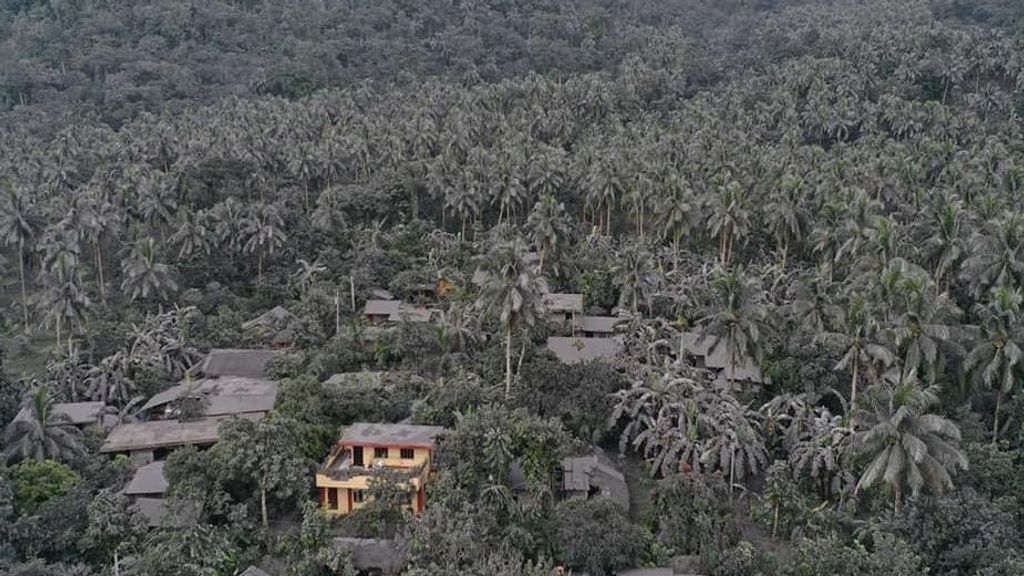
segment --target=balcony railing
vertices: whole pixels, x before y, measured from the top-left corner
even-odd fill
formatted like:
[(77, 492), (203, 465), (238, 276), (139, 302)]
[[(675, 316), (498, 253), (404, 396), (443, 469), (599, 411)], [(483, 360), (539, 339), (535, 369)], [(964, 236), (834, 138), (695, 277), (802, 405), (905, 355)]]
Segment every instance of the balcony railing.
[(410, 467), (400, 467), (384, 465), (382, 460), (370, 458), (365, 460), (363, 466), (355, 465), (351, 453), (346, 451), (332, 456), (318, 473), (337, 481), (344, 481), (361, 476), (381, 476), (387, 474), (394, 476), (401, 480), (407, 480), (419, 477), (422, 473), (426, 463), (422, 462)]

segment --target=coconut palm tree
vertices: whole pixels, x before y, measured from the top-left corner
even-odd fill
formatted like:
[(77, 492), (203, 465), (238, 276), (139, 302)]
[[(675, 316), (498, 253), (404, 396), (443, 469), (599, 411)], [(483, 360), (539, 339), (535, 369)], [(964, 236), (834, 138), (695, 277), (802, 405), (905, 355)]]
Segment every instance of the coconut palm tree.
[(122, 262), (123, 279), (121, 288), (132, 300), (154, 298), (165, 302), (179, 288), (173, 278), (174, 271), (172, 267), (157, 260), (157, 248), (156, 240), (150, 236), (137, 241), (130, 251), (129, 255)]
[(513, 332), (517, 327), (531, 325), (544, 316), (543, 296), (548, 292), (546, 280), (536, 275), (532, 265), (526, 257), (526, 246), (522, 239), (516, 238), (496, 242), (484, 256), (478, 258), (481, 267), (487, 274), (487, 279), (482, 288), (476, 305), (481, 311), (497, 316), (505, 332), (506, 396), (511, 396), (512, 374), (511, 347)]
[(951, 474), (957, 468), (966, 469), (969, 463), (956, 446), (960, 439), (959, 429), (952, 421), (929, 411), (939, 403), (937, 387), (922, 388), (914, 371), (905, 372), (895, 370), (888, 372), (883, 383), (865, 393), (862, 406), (857, 408), (859, 425), (853, 439), (854, 449), (867, 463), (857, 482), (856, 491), (867, 489), (881, 482), (887, 485), (892, 493), (894, 509), (897, 513), (905, 493), (916, 496), (925, 488), (940, 495), (953, 486)]
[(81, 285), (81, 279), (78, 267), (78, 260), (71, 252), (61, 251), (56, 254), (55, 259), (44, 277), (44, 288), (35, 296), (36, 306), (42, 315), (42, 320), (45, 325), (54, 325), (58, 347), (62, 344), (62, 327), (67, 326), (67, 335), (66, 342), (69, 356), (73, 355), (73, 339), (75, 327), (82, 328), (86, 322), (86, 317), (92, 305), (91, 300)]
[(53, 412), (53, 403), (46, 389), (40, 386), (31, 393), (21, 417), (17, 418), (7, 426), (4, 433), (5, 461), (11, 463), (30, 458), (40, 461), (47, 459), (62, 460), (84, 451), (80, 430)]
[(961, 276), (973, 289), (976, 296), (980, 296), (993, 287), (1001, 285), (1019, 285), (1024, 278), (1024, 215), (1017, 212), (1007, 212), (997, 219), (987, 222), (971, 235), (968, 243), (970, 255), (963, 262)]
[(808, 227), (809, 216), (805, 207), (806, 202), (803, 179), (794, 175), (787, 173), (780, 180), (779, 186), (770, 192), (767, 204), (764, 208), (764, 216), (767, 229), (774, 239), (780, 255), (780, 269), (785, 270), (789, 253), (793, 244), (802, 241)]
[(1024, 375), (1024, 351), (1024, 324), (1021, 312), (1022, 295), (1020, 289), (1010, 289), (1004, 285), (992, 290), (989, 303), (975, 305), (974, 315), (979, 319), (977, 343), (966, 356), (964, 367), (971, 380), (996, 392), (996, 405), (993, 418), (993, 442), (997, 441), (999, 434), (999, 418), (1003, 400), (1012, 391), (1016, 381)]
[(276, 253), (284, 244), (288, 236), (284, 229), (284, 222), (277, 204), (258, 204), (251, 209), (244, 225), (245, 243), (242, 251), (247, 254), (257, 253), (258, 257), (258, 283), (262, 283), (263, 276), (264, 262)]
[(860, 378), (862, 370), (866, 370), (873, 381), (879, 372), (895, 363), (895, 355), (879, 340), (880, 326), (863, 294), (857, 293), (850, 297), (846, 307), (834, 318), (832, 331), (823, 334), (817, 339), (843, 355), (833, 370), (851, 370), (851, 386), (850, 405), (855, 408)]
[(214, 238), (214, 234), (209, 222), (210, 218), (209, 213), (204, 210), (193, 212), (185, 208), (179, 209), (177, 228), (170, 238), (170, 243), (178, 248), (178, 258), (185, 259), (195, 256), (209, 256), (212, 250)]
[[(546, 263), (552, 262), (557, 263), (565, 244), (569, 238), (569, 224), (564, 205), (551, 194), (545, 194), (539, 198), (528, 216), (527, 225), (530, 240), (539, 257), (538, 268), (538, 273), (543, 275)], [(552, 270), (558, 271), (557, 265), (551, 265)]]
[(632, 314), (636, 315), (641, 304), (649, 309), (655, 291), (660, 283), (660, 279), (654, 258), (646, 246), (637, 241), (626, 245), (618, 254), (618, 258), (611, 270), (620, 292), (620, 305), (628, 305)]
[(729, 371), (729, 379), (731, 385), (736, 366), (749, 357), (760, 363), (762, 349), (760, 344), (762, 328), (767, 316), (767, 310), (764, 303), (764, 292), (757, 280), (746, 275), (744, 269), (738, 265), (727, 269), (719, 267), (714, 273), (711, 285), (716, 301), (716, 312), (706, 319), (703, 328), (704, 338), (711, 338), (709, 353), (713, 353), (721, 346), (725, 347)]
[(663, 178), (661, 194), (654, 200), (657, 210), (654, 220), (662, 238), (671, 242), (673, 257), (673, 270), (678, 268), (681, 238), (690, 231), (694, 219), (695, 203), (692, 190), (687, 182), (674, 172), (670, 172)]
[(29, 308), (27, 292), (25, 270), (25, 260), (31, 251), (34, 241), (40, 230), (41, 224), (33, 207), (26, 198), (26, 194), (19, 193), (14, 187), (7, 187), (6, 203), (0, 204), (0, 242), (6, 245), (14, 245), (18, 247), (19, 274), (21, 289), (24, 331), (30, 330)]
[(709, 223), (712, 236), (717, 237), (719, 242), (720, 265), (725, 268), (730, 263), (736, 241), (744, 239), (749, 232), (750, 224), (749, 195), (740, 183), (726, 176), (715, 186), (715, 194), (711, 197)]

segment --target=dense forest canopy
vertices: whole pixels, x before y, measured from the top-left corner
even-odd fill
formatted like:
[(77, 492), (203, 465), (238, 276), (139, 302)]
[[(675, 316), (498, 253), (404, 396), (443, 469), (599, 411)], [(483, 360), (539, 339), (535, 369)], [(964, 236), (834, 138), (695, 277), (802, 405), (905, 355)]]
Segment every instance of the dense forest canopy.
[[(0, 9), (0, 413), (6, 467), (0, 467), (0, 572), (19, 574), (231, 574), (260, 562), (290, 574), (353, 574), (355, 559), (331, 546), (333, 536), (392, 539), (404, 549), (408, 574), (550, 574), (556, 565), (599, 574), (689, 561), (714, 576), (1010, 575), (1024, 573), (1024, 451), (1024, 171), (1024, 5), (996, 0), (733, 1), (475, 0), (161, 2), (3, 0)], [(194, 512), (189, 521), (148, 529), (137, 505), (123, 494), (133, 463), (98, 453), (103, 433), (80, 430), (56, 414), (55, 402), (95, 401), (118, 424), (140, 419), (143, 402), (190, 376), (209, 349), (281, 346), (250, 320), (280, 306), (289, 319), (287, 348), (269, 369), (280, 388), (275, 410), (262, 421), (231, 420), (210, 449), (180, 448), (166, 457), (167, 498)], [(315, 503), (313, 473), (345, 425), (406, 420), (449, 428), (440, 442), (426, 512), (413, 518), (400, 504), (407, 495), (385, 481), (371, 486), (372, 503), (347, 518), (329, 523)], [(560, 363), (544, 346), (557, 329), (544, 320), (548, 293), (582, 294), (586, 313), (618, 318), (617, 355), (581, 364)], [(628, 512), (605, 498), (561, 498), (560, 462), (597, 447), (617, 457), (630, 487)], [(424, 285), (440, 294), (428, 324), (368, 325), (361, 308), (381, 288), (408, 302), (422, 298)], [(722, 375), (683, 352), (693, 333), (726, 356)], [(744, 386), (734, 375), (748, 357), (766, 377), (762, 386)], [(371, 382), (328, 379), (336, 373), (387, 372)]]

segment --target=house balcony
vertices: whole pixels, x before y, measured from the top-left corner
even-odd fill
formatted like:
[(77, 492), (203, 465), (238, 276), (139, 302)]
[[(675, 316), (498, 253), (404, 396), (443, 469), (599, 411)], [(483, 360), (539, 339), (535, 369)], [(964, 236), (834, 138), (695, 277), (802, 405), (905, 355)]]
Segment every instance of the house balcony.
[(344, 483), (356, 480), (361, 480), (360, 484), (373, 477), (388, 476), (399, 482), (411, 481), (415, 485), (419, 484), (418, 480), (423, 476), (429, 463), (424, 460), (411, 462), (411, 465), (403, 466), (390, 465), (385, 459), (368, 458), (362, 465), (355, 464), (351, 452), (346, 451), (330, 458), (326, 464), (317, 473), (317, 485), (321, 484), (321, 478), (332, 483)]

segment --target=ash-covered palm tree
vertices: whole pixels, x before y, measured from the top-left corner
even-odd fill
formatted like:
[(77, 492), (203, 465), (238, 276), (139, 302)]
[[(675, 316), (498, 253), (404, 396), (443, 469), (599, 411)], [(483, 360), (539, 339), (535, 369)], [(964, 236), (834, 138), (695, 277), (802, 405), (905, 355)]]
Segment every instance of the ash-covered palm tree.
[(179, 211), (176, 231), (171, 236), (170, 243), (178, 248), (178, 257), (184, 259), (194, 256), (209, 256), (214, 244), (215, 236), (210, 224), (210, 214), (204, 210), (193, 212), (184, 208)]
[(83, 452), (81, 431), (53, 412), (53, 401), (44, 387), (38, 387), (30, 395), (22, 417), (16, 419), (7, 426), (4, 433), (5, 461), (11, 463), (30, 458), (40, 461), (47, 459), (62, 460)]
[(832, 331), (823, 334), (817, 339), (844, 355), (833, 369), (837, 371), (850, 370), (851, 376), (851, 385), (850, 406), (855, 407), (862, 370), (866, 372), (873, 381), (880, 372), (894, 363), (896, 359), (894, 354), (881, 342), (879, 336), (881, 328), (873, 313), (868, 301), (863, 295), (858, 293), (851, 296), (847, 306), (835, 317)]
[(250, 211), (249, 216), (245, 221), (244, 229), (245, 241), (243, 252), (247, 254), (257, 253), (258, 274), (257, 279), (258, 283), (262, 283), (264, 263), (282, 247), (287, 239), (287, 234), (284, 229), (284, 221), (278, 206), (274, 204), (258, 204)]
[(970, 256), (964, 260), (960, 277), (973, 288), (975, 295), (980, 296), (993, 287), (1004, 285), (1017, 285), (1024, 279), (1024, 215), (1016, 212), (1007, 212), (997, 219), (987, 222), (978, 230), (971, 235), (968, 243)]
[(715, 188), (715, 193), (710, 202), (710, 216), (709, 225), (712, 236), (717, 237), (719, 244), (720, 265), (724, 267), (730, 264), (737, 240), (742, 241), (749, 233), (751, 216), (749, 206), (749, 194), (740, 183), (726, 176)]
[(809, 216), (805, 207), (806, 197), (803, 178), (787, 173), (780, 179), (779, 186), (771, 192), (764, 210), (765, 225), (774, 239), (780, 255), (779, 269), (785, 270), (790, 250), (794, 244), (802, 241), (808, 227)]
[(884, 382), (865, 393), (862, 406), (857, 409), (859, 425), (853, 439), (854, 450), (868, 462), (855, 486), (857, 491), (868, 489), (882, 482), (892, 491), (894, 510), (898, 512), (903, 496), (908, 493), (916, 497), (926, 488), (939, 496), (953, 487), (951, 474), (958, 468), (966, 469), (969, 463), (957, 446), (960, 439), (960, 431), (952, 421), (930, 411), (939, 403), (937, 387), (922, 388), (913, 370), (905, 373), (894, 369), (888, 373)]
[(14, 245), (18, 247), (19, 274), (21, 289), (24, 330), (30, 330), (29, 308), (27, 292), (25, 270), (25, 260), (31, 251), (34, 241), (41, 229), (41, 223), (33, 207), (26, 198), (26, 194), (18, 192), (15, 188), (7, 188), (6, 201), (0, 205), (0, 242), (6, 245)]
[(636, 242), (628, 244), (619, 252), (617, 262), (611, 267), (615, 282), (620, 291), (620, 305), (629, 306), (630, 311), (636, 316), (641, 305), (649, 309), (655, 291), (658, 286), (660, 279), (654, 257), (645, 245)]
[(675, 173), (668, 173), (661, 182), (662, 189), (661, 193), (655, 201), (657, 212), (654, 218), (656, 226), (663, 240), (667, 240), (671, 242), (673, 257), (673, 269), (677, 269), (679, 263), (680, 245), (682, 237), (690, 231), (693, 222), (696, 205), (693, 195), (693, 191), (687, 182)]
[(520, 237), (496, 242), (479, 260), (480, 266), (488, 274), (476, 304), (478, 309), (497, 317), (505, 331), (506, 395), (511, 396), (512, 374), (511, 349), (513, 333), (516, 328), (533, 324), (544, 315), (543, 297), (549, 291), (545, 279), (536, 275), (533, 266), (526, 257), (526, 245)]
[(155, 238), (147, 237), (137, 241), (126, 258), (122, 262), (123, 279), (121, 289), (133, 300), (154, 298), (165, 302), (178, 288), (173, 278), (174, 268), (157, 260), (157, 244)]
[(703, 338), (711, 338), (709, 353), (713, 353), (721, 346), (725, 347), (730, 384), (735, 373), (735, 368), (748, 357), (759, 363), (761, 359), (761, 335), (763, 326), (767, 316), (767, 311), (764, 301), (764, 293), (757, 279), (747, 276), (742, 267), (736, 266), (727, 269), (719, 268), (715, 271), (711, 285), (716, 298), (715, 313), (706, 320)]
[(1021, 313), (1022, 294), (1020, 290), (1002, 286), (992, 290), (990, 302), (976, 305), (974, 313), (979, 320), (977, 342), (965, 358), (964, 367), (971, 380), (996, 392), (996, 405), (993, 418), (993, 443), (999, 436), (999, 418), (1004, 398), (1013, 390), (1016, 380), (1024, 376), (1024, 317)]
[(565, 244), (569, 238), (569, 224), (564, 205), (551, 194), (545, 194), (539, 198), (528, 216), (527, 225), (530, 240), (539, 257), (538, 268), (538, 273), (543, 275), (545, 270), (545, 264), (552, 263), (551, 269), (557, 272), (557, 264)]

